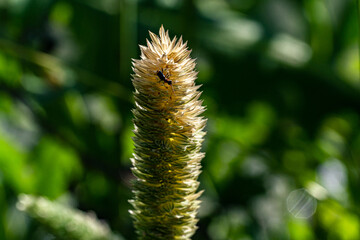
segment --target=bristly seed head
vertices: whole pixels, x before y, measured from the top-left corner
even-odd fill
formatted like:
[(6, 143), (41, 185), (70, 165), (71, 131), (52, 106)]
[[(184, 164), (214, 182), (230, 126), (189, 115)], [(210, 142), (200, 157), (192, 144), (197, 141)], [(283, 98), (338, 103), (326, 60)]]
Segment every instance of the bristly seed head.
[(135, 88), (134, 97), (135, 97), (134, 122), (135, 127), (133, 140), (135, 145), (132, 170), (136, 178), (134, 185), (134, 199), (129, 202), (134, 206), (131, 212), (140, 239), (169, 240), (173, 239), (182, 240), (188, 240), (195, 233), (197, 220), (196, 215), (200, 202), (197, 198), (201, 195), (201, 192), (196, 192), (199, 185), (198, 178), (201, 167), (200, 162), (204, 155), (200, 151), (205, 133), (203, 129), (207, 120), (199, 116), (204, 110), (202, 101), (198, 100), (201, 94), (195, 84), (197, 74), (194, 70), (195, 66), (195, 60), (190, 58), (190, 51), (182, 40), (175, 37), (171, 40), (167, 31), (161, 26), (158, 36), (150, 32), (151, 42), (147, 40), (147, 46), (140, 46), (141, 55), (139, 60), (133, 60), (133, 70), (132, 81)]

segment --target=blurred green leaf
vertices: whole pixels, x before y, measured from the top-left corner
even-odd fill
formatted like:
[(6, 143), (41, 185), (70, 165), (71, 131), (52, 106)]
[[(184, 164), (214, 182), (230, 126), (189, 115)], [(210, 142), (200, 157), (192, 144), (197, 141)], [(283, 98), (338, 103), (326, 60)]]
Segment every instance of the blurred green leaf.
[(4, 183), (8, 185), (15, 191), (18, 193), (25, 192), (31, 192), (33, 188), (34, 181), (34, 177), (30, 173), (31, 169), (26, 162), (27, 153), (13, 143), (9, 140), (5, 138), (0, 133), (0, 173), (4, 179)]
[(74, 151), (69, 147), (49, 137), (44, 137), (29, 157), (33, 163), (34, 167), (34, 174), (36, 177), (36, 193), (53, 199), (64, 193), (68, 188), (69, 183), (77, 178), (79, 178), (82, 170), (78, 157)]

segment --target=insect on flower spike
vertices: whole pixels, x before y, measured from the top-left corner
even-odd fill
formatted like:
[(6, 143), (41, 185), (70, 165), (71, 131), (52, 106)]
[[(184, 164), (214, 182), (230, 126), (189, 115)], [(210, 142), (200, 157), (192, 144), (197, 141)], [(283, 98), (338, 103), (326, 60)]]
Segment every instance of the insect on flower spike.
[(166, 78), (162, 71), (157, 71), (157, 73), (156, 73), (160, 80), (164, 82), (165, 83), (166, 83), (171, 86), (172, 92), (173, 93), (174, 93), (173, 84), (172, 86), (173, 81), (168, 79), (169, 78)]
[(205, 110), (199, 97), (201, 93), (195, 83), (197, 74), (194, 69), (196, 64), (190, 57), (191, 52), (183, 41), (182, 37), (170, 39), (169, 34), (161, 25), (159, 35), (149, 32), (150, 38), (146, 42), (146, 46), (140, 46), (141, 54), (139, 60), (133, 60), (133, 71), (132, 80), (135, 90), (134, 95), (135, 107), (133, 111), (135, 128), (134, 133), (134, 156), (131, 161), (133, 165), (132, 171), (135, 177), (133, 188), (134, 198), (130, 201), (134, 209), (130, 211), (140, 240), (190, 240), (196, 229), (198, 220), (196, 216), (200, 203), (198, 199), (202, 192), (197, 190), (199, 185), (197, 180), (201, 170), (201, 161), (204, 156), (200, 151), (205, 133), (203, 129), (206, 121), (200, 114)]

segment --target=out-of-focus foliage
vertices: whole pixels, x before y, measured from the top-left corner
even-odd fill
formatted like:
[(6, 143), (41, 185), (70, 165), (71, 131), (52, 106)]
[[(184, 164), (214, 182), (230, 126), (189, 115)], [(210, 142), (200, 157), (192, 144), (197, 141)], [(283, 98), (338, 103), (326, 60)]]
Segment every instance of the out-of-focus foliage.
[(80, 240), (84, 239), (93, 240), (118, 240), (123, 239), (118, 236), (112, 234), (107, 225), (102, 222), (99, 222), (93, 214), (85, 214), (83, 213), (50, 201), (42, 197), (36, 197), (29, 195), (21, 194), (19, 197), (19, 202), (17, 205), (18, 209), (25, 211), (41, 223), (59, 239), (70, 240)]
[(241, 0), (159, 0), (155, 1), (107, 0), (98, 1), (64, 0), (45, 1), (39, 0), (0, 0), (0, 239), (12, 240), (53, 238), (44, 227), (17, 210), (15, 205), (18, 194), (23, 193), (41, 195), (55, 200), (66, 199), (80, 210), (93, 211), (115, 231), (130, 239), (136, 239), (128, 211), (130, 207), (127, 201), (132, 196), (130, 188), (132, 176), (129, 169), (132, 149), (131, 97), (130, 68), (131, 59), (138, 56), (138, 44), (144, 44), (149, 30), (156, 31), (162, 23), (170, 31), (170, 35), (183, 35), (193, 50), (192, 57), (197, 58), (200, 82), (207, 107), (208, 132), (203, 151), (207, 154), (203, 161), (203, 172), (200, 177), (203, 190), (199, 227), (193, 239), (229, 240), (234, 239), (360, 239), (360, 127), (359, 32), (359, 24), (355, 0)]

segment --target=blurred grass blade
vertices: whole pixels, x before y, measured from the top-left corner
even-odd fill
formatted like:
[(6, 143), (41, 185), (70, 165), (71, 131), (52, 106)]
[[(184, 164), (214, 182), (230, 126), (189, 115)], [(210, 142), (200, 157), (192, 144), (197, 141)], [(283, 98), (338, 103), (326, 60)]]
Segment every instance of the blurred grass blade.
[(75, 71), (78, 75), (77, 80), (78, 81), (87, 86), (93, 87), (109, 94), (120, 98), (128, 102), (130, 102), (132, 94), (127, 88), (118, 83), (110, 81), (104, 78), (93, 73), (78, 67), (70, 66), (66, 63), (60, 59), (49, 54), (31, 49), (15, 43), (4, 39), (0, 39), (0, 51), (22, 60), (32, 63), (40, 67), (45, 70), (49, 71), (53, 75), (59, 77), (61, 81), (59, 82), (64, 82), (63, 80), (66, 76), (66, 69), (70, 68)]
[[(360, 59), (360, 0), (357, 0), (357, 9), (358, 25), (358, 58)], [(359, 77), (360, 75), (360, 61), (359, 62)]]

